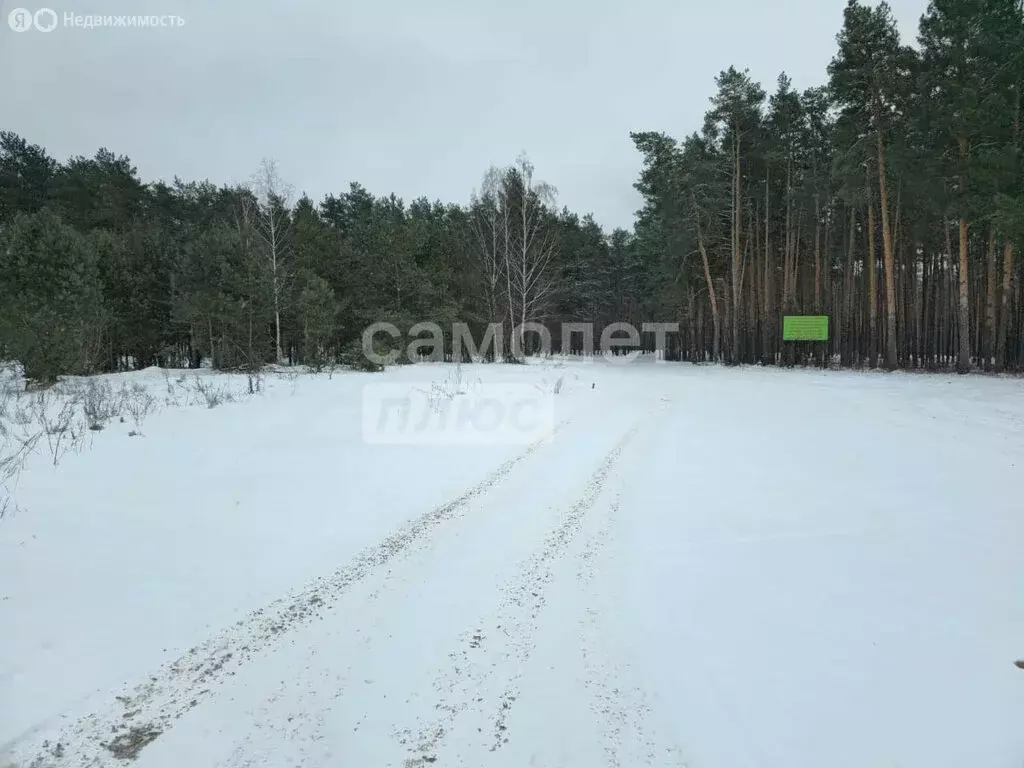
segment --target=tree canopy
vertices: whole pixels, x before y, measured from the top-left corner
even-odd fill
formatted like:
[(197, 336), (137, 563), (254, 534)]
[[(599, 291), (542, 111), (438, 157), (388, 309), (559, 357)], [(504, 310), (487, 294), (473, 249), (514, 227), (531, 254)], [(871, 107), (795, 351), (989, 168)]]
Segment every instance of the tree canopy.
[[(0, 358), (20, 360), (31, 379), (162, 364), (245, 368), (280, 360), (315, 365), (352, 358), (366, 326), (385, 320), (407, 331), (419, 321), (517, 324), (593, 322), (598, 333), (610, 323), (679, 322), (667, 356), (679, 360), (777, 364), (814, 361), (852, 366), (1018, 370), (1024, 365), (1024, 317), (1018, 247), (1024, 236), (1024, 168), (1021, 163), (1021, 85), (1024, 80), (1024, 14), (1019, 0), (931, 0), (921, 18), (916, 47), (901, 40), (889, 7), (848, 0), (834, 55), (820, 86), (798, 91), (785, 73), (767, 90), (740, 67), (730, 67), (716, 77), (704, 121), (680, 140), (653, 129), (630, 134), (642, 161), (634, 186), (643, 199), (632, 230), (605, 232), (593, 218), (557, 206), (554, 186), (539, 180), (526, 156), (487, 172), (468, 206), (374, 194), (359, 184), (319, 200), (293, 197), (272, 162), (264, 162), (251, 184), (219, 187), (205, 181), (145, 182), (130, 159), (107, 149), (61, 162), (12, 132), (0, 132)], [(827, 345), (801, 346), (781, 341), (782, 317), (788, 314), (827, 314), (833, 332)]]

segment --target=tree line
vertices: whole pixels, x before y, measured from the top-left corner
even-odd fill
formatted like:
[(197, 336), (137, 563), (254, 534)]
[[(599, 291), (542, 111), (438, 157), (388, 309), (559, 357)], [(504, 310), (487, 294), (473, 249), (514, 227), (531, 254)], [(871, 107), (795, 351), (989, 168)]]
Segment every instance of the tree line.
[(507, 168), (491, 168), (469, 206), (372, 195), (358, 183), (315, 204), (307, 195), (296, 198), (272, 160), (265, 160), (247, 184), (217, 187), (208, 182), (143, 183), (129, 158), (102, 149), (93, 157), (75, 157), (62, 165), (20, 136), (3, 131), (0, 146), (0, 357), (21, 361), (28, 379), (46, 383), (61, 375), (123, 370), (154, 365), (252, 370), (269, 363), (368, 365), (362, 352), (362, 331), (376, 322), (390, 322), (405, 332), (424, 320), (447, 326), (459, 321), (483, 332), (489, 324), (557, 323), (582, 317), (618, 318), (620, 306), (642, 291), (643, 266), (632, 262), (631, 238), (624, 230), (607, 237), (593, 218), (555, 209), (553, 187), (533, 179), (533, 167), (524, 155)]
[[(1016, 246), (1024, 236), (1024, 173), (1021, 166), (1020, 85), (1024, 77), (1024, 14), (1020, 0), (932, 0), (921, 19), (917, 47), (902, 43), (889, 7), (849, 1), (825, 84), (798, 92), (784, 73), (771, 96), (742, 69), (721, 72), (702, 127), (680, 140), (656, 131), (630, 134), (644, 161), (635, 186), (644, 200), (633, 229), (606, 233), (594, 219), (557, 206), (554, 186), (538, 181), (525, 155), (505, 167), (488, 169), (468, 206), (374, 195), (357, 183), (318, 202), (294, 194), (272, 161), (265, 160), (248, 183), (228, 186), (183, 181), (144, 183), (129, 159), (105, 149), (61, 163), (13, 132), (0, 132), (0, 357), (20, 361), (29, 379), (52, 382), (59, 374), (122, 370), (153, 365), (253, 369), (268, 363), (363, 364), (362, 330), (387, 321), (406, 331), (425, 319), (446, 326), (460, 321), (480, 330), (500, 322), (509, 334), (526, 323), (592, 323), (599, 333), (609, 323), (679, 322), (666, 354), (673, 359), (773, 364), (832, 362), (845, 366), (1019, 370), (1024, 364), (1024, 305)], [(828, 314), (832, 331), (829, 345), (806, 349), (781, 341), (782, 316), (789, 314)]]
[(770, 95), (742, 69), (722, 71), (702, 128), (679, 141), (658, 131), (631, 134), (645, 162), (638, 186), (645, 202), (635, 225), (635, 248), (652, 263), (660, 260), (666, 306), (678, 307), (690, 332), (687, 354), (695, 358), (751, 363), (791, 362), (824, 352), (782, 343), (781, 318), (788, 314), (828, 314), (833, 338), (826, 352), (845, 366), (1018, 370), (1024, 360), (1024, 306), (1015, 248), (1024, 236), (1024, 175), (1021, 163), (1021, 84), (1024, 80), (1024, 14), (1020, 0), (932, 0), (920, 20), (917, 48), (903, 44), (888, 4), (873, 6), (849, 0), (825, 84), (798, 92), (784, 73)]

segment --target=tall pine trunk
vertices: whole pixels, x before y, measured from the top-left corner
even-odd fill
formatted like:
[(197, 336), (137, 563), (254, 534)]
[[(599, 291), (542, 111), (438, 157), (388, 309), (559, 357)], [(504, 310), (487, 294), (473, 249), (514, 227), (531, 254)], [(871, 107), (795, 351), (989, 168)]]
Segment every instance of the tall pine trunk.
[(771, 312), (772, 307), (771, 296), (772, 285), (771, 276), (770, 237), (770, 191), (769, 187), (770, 175), (770, 169), (766, 174), (765, 188), (764, 257), (762, 287), (763, 292), (762, 307), (762, 336), (763, 340), (762, 361), (767, 362), (770, 353), (774, 363), (774, 331)]
[(998, 281), (996, 266), (996, 233), (994, 223), (990, 228), (988, 245), (986, 251), (986, 286), (985, 327), (984, 340), (981, 353), (985, 369), (989, 370), (992, 366), (997, 333), (996, 324), (996, 286)]
[(959, 221), (959, 260), (958, 321), (958, 338), (959, 342), (958, 351), (957, 370), (960, 374), (969, 372), (971, 363), (970, 352), (970, 334), (968, 260), (968, 221), (962, 217)]
[[(962, 214), (959, 220), (959, 270), (958, 327), (959, 341), (957, 371), (961, 373), (967, 373), (971, 367), (970, 339), (968, 241), (968, 221)], [(968, 143), (966, 138), (961, 137), (958, 142), (961, 162), (961, 169), (966, 161), (968, 150)], [(964, 191), (966, 180), (961, 174), (960, 183), (960, 189)]]
[[(1012, 288), (1014, 246), (1012, 238), (1008, 235), (1004, 243), (1003, 256), (1003, 271), (999, 302), (999, 314), (995, 358), (995, 369), (1000, 372), (1006, 369), (1008, 358), (1008, 332), (1010, 321), (1010, 296)], [(1014, 87), (1015, 97), (1012, 141), (1013, 167), (1018, 172), (1022, 171), (1019, 163), (1020, 153), (1020, 125), (1021, 105), (1020, 82)], [(1024, 341), (1024, 334), (1018, 324), (1018, 337)]]
[(707, 285), (713, 325), (713, 361), (717, 363), (720, 358), (720, 319), (714, 285), (710, 271), (709, 260), (705, 246), (699, 216), (700, 215), (695, 196), (691, 193), (695, 213), (699, 250), (701, 255), (704, 274)]
[(1009, 320), (1010, 298), (1013, 268), (1013, 256), (1014, 246), (1011, 240), (1007, 239), (1004, 244), (1002, 284), (1000, 294), (1000, 305), (998, 329), (998, 336), (996, 344), (995, 360), (995, 367), (998, 372), (1005, 370), (1007, 359), (1007, 339)]
[(886, 302), (886, 335), (885, 368), (892, 370), (897, 367), (897, 343), (894, 250), (892, 232), (890, 228), (886, 172), (882, 134), (879, 130), (877, 137), (877, 155), (883, 248), (884, 271)]
[(849, 213), (849, 231), (843, 279), (843, 311), (841, 357), (842, 365), (852, 365), (854, 358), (853, 333), (853, 266), (856, 237), (856, 209), (851, 207)]
[(820, 314), (821, 310), (821, 242), (820, 213), (820, 202), (817, 193), (815, 195), (815, 233), (814, 256), (814, 304), (815, 312)]
[(873, 369), (877, 366), (878, 356), (877, 329), (877, 278), (876, 243), (874, 209), (870, 172), (868, 172), (867, 185), (867, 202), (868, 256), (867, 261), (868, 283), (867, 291), (868, 295), (869, 330), (869, 367)]
[(733, 190), (734, 199), (732, 257), (732, 348), (730, 358), (734, 363), (739, 362), (739, 321), (740, 315), (739, 308), (741, 297), (740, 293), (741, 233), (742, 229), (741, 210), (741, 180), (740, 176), (741, 162), (739, 131), (737, 126), (734, 143), (734, 154), (733, 175), (734, 179)]

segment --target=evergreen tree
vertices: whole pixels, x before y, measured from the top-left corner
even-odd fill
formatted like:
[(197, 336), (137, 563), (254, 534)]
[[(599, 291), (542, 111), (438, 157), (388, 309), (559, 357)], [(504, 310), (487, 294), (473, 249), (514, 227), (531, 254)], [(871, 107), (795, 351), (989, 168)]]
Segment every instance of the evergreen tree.
[[(874, 231), (875, 199), (880, 212), (884, 267), (886, 320), (885, 345), (885, 362), (887, 369), (897, 366), (895, 270), (887, 165), (887, 150), (891, 132), (895, 130), (904, 111), (913, 73), (913, 51), (902, 46), (890, 7), (883, 1), (873, 8), (859, 4), (858, 0), (849, 0), (844, 15), (844, 25), (838, 37), (839, 51), (829, 66), (831, 91), (840, 109), (840, 120), (850, 124), (847, 135), (855, 139), (854, 146), (842, 148), (848, 152), (862, 152), (871, 159), (866, 176), (869, 227)], [(870, 246), (869, 258), (870, 280), (874, 279), (874, 247)], [(877, 305), (873, 287), (868, 295), (872, 316)], [(872, 321), (871, 355), (875, 355), (874, 326)]]
[(1011, 57), (1019, 54), (1021, 14), (1018, 0), (931, 0), (920, 26), (923, 65), (921, 78), (929, 117), (935, 133), (935, 145), (943, 150), (943, 172), (952, 190), (950, 213), (957, 219), (959, 234), (959, 325), (958, 370), (965, 373), (970, 367), (969, 230), (972, 222), (992, 216), (998, 181), (998, 168), (1002, 148), (1006, 145), (1015, 113), (1015, 70)]
[(87, 374), (95, 371), (99, 361), (105, 317), (95, 252), (87, 238), (62, 222), (54, 213), (45, 210), (34, 214), (18, 213), (0, 236), (0, 337), (7, 352), (22, 363), (27, 381), (53, 383), (60, 374)]
[(10, 222), (18, 212), (35, 213), (52, 202), (57, 165), (40, 146), (28, 144), (26, 140), (11, 132), (1, 131), (0, 136), (0, 228)]

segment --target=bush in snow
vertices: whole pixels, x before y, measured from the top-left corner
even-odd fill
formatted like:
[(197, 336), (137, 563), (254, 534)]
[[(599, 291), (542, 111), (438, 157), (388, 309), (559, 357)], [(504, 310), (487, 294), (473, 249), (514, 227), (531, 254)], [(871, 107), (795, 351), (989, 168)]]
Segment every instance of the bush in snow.
[(79, 399), (89, 430), (99, 431), (112, 419), (121, 415), (124, 405), (125, 394), (123, 390), (116, 393), (109, 382), (103, 381), (90, 380), (80, 387), (70, 392), (70, 397)]
[(125, 409), (131, 418), (137, 430), (141, 429), (142, 424), (145, 420), (157, 407), (157, 399), (142, 385), (136, 382), (128, 391), (125, 400)]
[(38, 425), (34, 424), (29, 410), (23, 401), (17, 379), (0, 383), (0, 519), (2, 519), (11, 506), (10, 488), (15, 484), (29, 456), (43, 436), (43, 431)]
[(440, 381), (432, 382), (430, 391), (422, 390), (428, 397), (428, 404), (432, 411), (439, 413), (444, 409), (444, 404), (458, 396), (467, 394), (468, 384), (463, 375), (461, 363), (456, 363), (453, 369), (449, 371), (445, 378)]
[(65, 396), (51, 389), (34, 392), (29, 398), (29, 407), (33, 423), (40, 424), (55, 467), (68, 451), (81, 449), (87, 429), (88, 423), (81, 412), (77, 398)]
[(540, 383), (535, 385), (537, 389), (546, 394), (549, 393), (557, 395), (561, 391), (564, 381), (564, 376), (560, 376), (553, 384), (548, 384), (547, 379), (543, 379)]
[(193, 384), (195, 389), (210, 410), (226, 402), (231, 402), (235, 399), (226, 386), (217, 386), (211, 382), (205, 381), (196, 374)]
[(252, 395), (257, 394), (263, 391), (265, 379), (262, 371), (258, 368), (252, 370), (247, 373), (248, 389), (248, 394)]
[[(365, 372), (379, 372), (384, 370), (383, 366), (369, 359), (364, 353), (361, 341), (354, 341), (346, 347), (341, 356), (341, 360), (342, 364), (354, 370)], [(388, 353), (388, 349), (380, 348), (376, 352), (382, 356)]]

